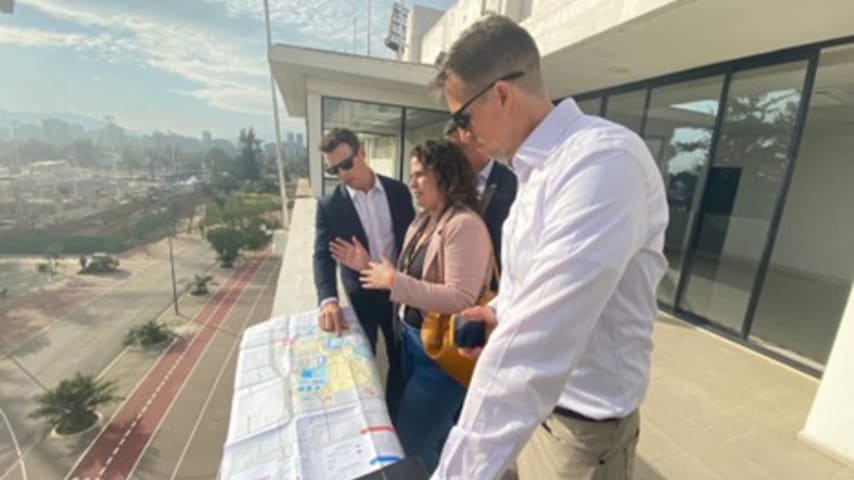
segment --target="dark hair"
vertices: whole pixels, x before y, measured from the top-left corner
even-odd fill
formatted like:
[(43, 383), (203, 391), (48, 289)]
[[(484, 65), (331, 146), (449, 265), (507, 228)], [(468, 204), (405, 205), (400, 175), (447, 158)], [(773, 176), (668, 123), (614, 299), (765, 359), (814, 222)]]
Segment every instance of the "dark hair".
[(454, 144), (446, 140), (429, 140), (414, 147), (411, 153), (411, 157), (415, 157), (427, 170), (434, 172), (438, 190), (445, 195), (449, 205), (456, 207), (467, 207), (477, 211), (479, 202), (477, 194), (475, 173), (462, 151)]
[(356, 134), (351, 130), (343, 128), (333, 128), (324, 135), (320, 145), (320, 150), (324, 153), (330, 153), (336, 149), (340, 144), (345, 144), (351, 147), (353, 153), (356, 153), (359, 149), (360, 142)]
[(540, 74), (540, 54), (533, 37), (523, 28), (507, 17), (498, 15), (490, 15), (476, 22), (464, 30), (441, 61), (438, 73), (430, 85), (432, 90), (439, 93), (443, 90), (449, 74), (454, 74), (462, 81), (464, 89), (468, 92), (481, 88), (500, 77), (516, 71), (521, 71), (526, 74), (517, 81), (521, 88), (532, 92), (542, 88), (542, 82)]

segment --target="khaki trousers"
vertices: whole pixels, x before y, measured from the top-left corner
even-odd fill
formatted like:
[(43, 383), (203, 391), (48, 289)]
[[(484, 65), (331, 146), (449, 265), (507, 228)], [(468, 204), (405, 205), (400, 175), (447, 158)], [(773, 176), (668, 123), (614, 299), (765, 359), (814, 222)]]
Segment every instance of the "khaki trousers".
[(639, 413), (636, 411), (621, 420), (602, 422), (594, 422), (572, 418), (552, 413), (542, 425), (538, 426), (534, 433), (519, 455), (516, 462), (519, 480), (630, 480), (632, 475), (635, 451), (639, 436)]

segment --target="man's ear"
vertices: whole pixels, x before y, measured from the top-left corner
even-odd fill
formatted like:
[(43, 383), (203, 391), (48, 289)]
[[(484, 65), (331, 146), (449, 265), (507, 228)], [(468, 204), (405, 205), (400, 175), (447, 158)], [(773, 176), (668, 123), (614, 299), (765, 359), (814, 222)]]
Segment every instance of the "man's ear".
[(473, 137), (473, 135), (470, 131), (461, 129), (458, 129), (457, 134), (461, 140), (462, 144), (467, 144), (472, 141)]
[(512, 87), (508, 82), (504, 81), (498, 81), (494, 86), (494, 93), (497, 97), (501, 108), (507, 108), (512, 98)]

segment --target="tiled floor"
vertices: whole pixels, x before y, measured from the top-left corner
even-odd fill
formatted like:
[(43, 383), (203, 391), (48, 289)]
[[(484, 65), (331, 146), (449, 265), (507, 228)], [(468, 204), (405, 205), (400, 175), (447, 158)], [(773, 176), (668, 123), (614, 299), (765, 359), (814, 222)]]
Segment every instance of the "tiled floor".
[(794, 480), (854, 479), (854, 470), (820, 453), (798, 439), (797, 434), (803, 426), (818, 385), (817, 381), (701, 329), (663, 315), (656, 326), (652, 376), (647, 399), (642, 409), (642, 430), (635, 476), (637, 480), (682, 479)]
[[(650, 389), (642, 409), (642, 430), (635, 472), (635, 480), (753, 480), (854, 480), (854, 470), (823, 455), (798, 439), (797, 435), (804, 423), (818, 385), (817, 381), (704, 330), (663, 315), (656, 325)], [(297, 199), (277, 295), (276, 312), (305, 310), (315, 305), (311, 266), (311, 254), (313, 235), (314, 201), (310, 199)], [(382, 343), (378, 341), (381, 375), (387, 366)]]

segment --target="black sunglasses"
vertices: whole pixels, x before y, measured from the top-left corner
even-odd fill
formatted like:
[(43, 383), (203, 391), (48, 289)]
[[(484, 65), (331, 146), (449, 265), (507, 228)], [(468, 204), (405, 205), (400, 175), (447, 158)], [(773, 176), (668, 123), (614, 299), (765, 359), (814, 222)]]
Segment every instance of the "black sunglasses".
[(356, 155), (355, 152), (348, 157), (334, 165), (329, 166), (325, 168), (326, 173), (333, 176), (338, 174), (340, 170), (346, 171), (351, 169), (354, 165), (354, 159)]
[(464, 111), (482, 95), (492, 88), (498, 81), (507, 81), (516, 79), (524, 75), (524, 71), (515, 71), (502, 76), (494, 80), (471, 97), (459, 108), (455, 111), (451, 113), (451, 120), (460, 128), (467, 129), (471, 119), (469, 114)]

